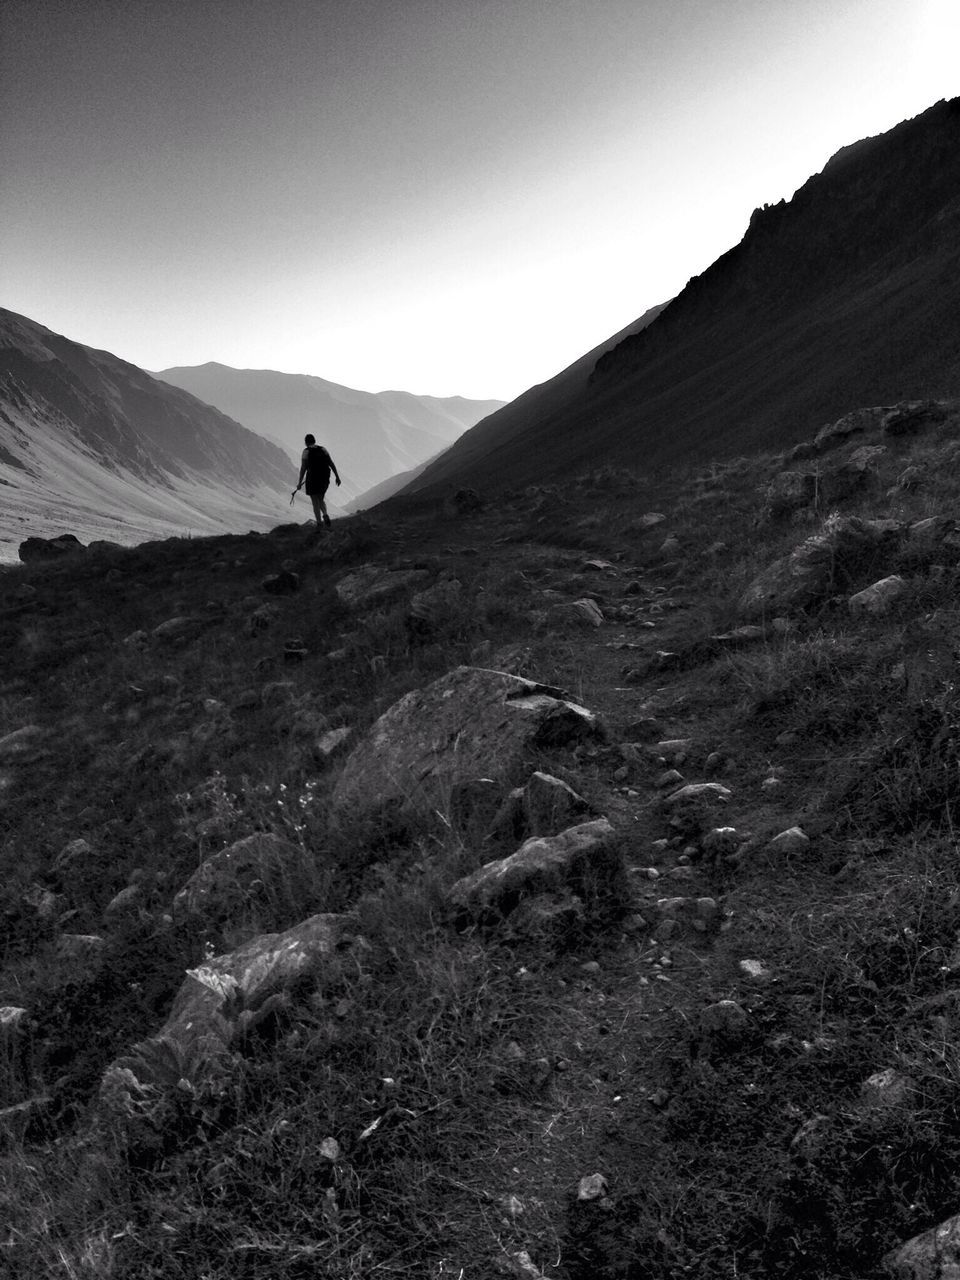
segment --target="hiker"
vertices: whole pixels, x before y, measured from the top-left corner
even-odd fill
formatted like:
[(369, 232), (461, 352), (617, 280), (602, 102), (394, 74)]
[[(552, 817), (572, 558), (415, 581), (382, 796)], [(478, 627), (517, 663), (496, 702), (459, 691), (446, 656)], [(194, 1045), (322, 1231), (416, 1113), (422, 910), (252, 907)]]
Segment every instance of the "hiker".
[(329, 453), (323, 446), (317, 444), (313, 434), (306, 434), (305, 439), (305, 448), (302, 455), (299, 479), (294, 494), (302, 487), (306, 477), (306, 493), (311, 499), (317, 527), (325, 526), (330, 528), (331, 522), (325, 506), (325, 495), (330, 482), (331, 471), (339, 487), (342, 480)]

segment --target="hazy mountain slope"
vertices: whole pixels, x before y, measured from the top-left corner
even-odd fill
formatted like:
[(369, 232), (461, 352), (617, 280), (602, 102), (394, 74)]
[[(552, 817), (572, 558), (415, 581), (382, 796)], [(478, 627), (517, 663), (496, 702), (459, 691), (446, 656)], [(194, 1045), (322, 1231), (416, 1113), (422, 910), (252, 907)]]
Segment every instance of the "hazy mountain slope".
[(545, 399), (537, 387), (466, 435), (411, 486), (412, 491), (468, 483), (494, 489), (608, 461), (650, 467), (792, 444), (852, 406), (960, 392), (960, 98), (939, 104), (881, 136), (845, 147), (789, 201), (755, 212), (743, 241), (688, 284), (650, 326), (612, 345), (597, 361), (590, 378), (568, 383), (569, 394)]
[(131, 543), (149, 537), (270, 527), (282, 514), (284, 497), (292, 487), (289, 464), (282, 451), (211, 407), (114, 356), (76, 343), (22, 316), (0, 308), (0, 559), (15, 558), (18, 543), (26, 536), (73, 532), (83, 540), (96, 537)]
[(374, 394), (345, 387), (315, 376), (289, 374), (268, 370), (239, 370), (213, 362), (201, 366), (169, 368), (156, 376), (189, 391), (256, 430), (283, 442), (297, 458), (307, 431), (330, 449), (344, 482), (336, 496), (341, 503), (354, 498), (382, 480), (415, 467), (457, 439), (462, 432), (500, 407), (503, 402), (419, 396), (398, 390)]

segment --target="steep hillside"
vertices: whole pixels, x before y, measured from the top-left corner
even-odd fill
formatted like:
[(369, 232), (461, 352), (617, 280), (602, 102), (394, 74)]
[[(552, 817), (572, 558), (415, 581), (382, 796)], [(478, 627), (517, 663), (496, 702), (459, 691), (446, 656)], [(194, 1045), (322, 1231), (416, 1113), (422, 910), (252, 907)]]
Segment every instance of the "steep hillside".
[(213, 408), (110, 354), (85, 347), (11, 312), (0, 309), (0, 484), (4, 501), (0, 505), (0, 559), (15, 558), (17, 543), (28, 535), (50, 535), (65, 532), (126, 543), (163, 535), (263, 528), (276, 522), (296, 475), (282, 451)]
[(960, 400), (859, 408), (801, 447), (658, 479), (604, 467), (456, 516), (450, 503), (342, 519), (327, 533), (287, 524), (267, 534), (167, 540), (0, 569), (0, 1196), (0, 1271), (19, 1280), (358, 1280), (493, 1280), (951, 1280), (960, 1265), (960, 1073), (955, 1048), (960, 1017), (960, 696), (955, 673), (960, 611)]
[(413, 483), (412, 491), (469, 483), (493, 490), (562, 474), (597, 460), (648, 468), (788, 445), (857, 404), (960, 392), (960, 98), (939, 104), (883, 135), (844, 148), (790, 200), (755, 212), (742, 242), (689, 283), (652, 324), (624, 338), (598, 358), (589, 378), (570, 383), (564, 395), (546, 399), (538, 387), (474, 429)]
[(305, 433), (312, 433), (330, 449), (344, 481), (335, 498), (343, 505), (385, 479), (420, 465), (458, 438), (468, 428), (501, 407), (502, 402), (420, 396), (401, 391), (388, 391), (374, 394), (348, 388), (314, 376), (287, 374), (269, 370), (240, 370), (212, 362), (201, 366), (172, 368), (161, 371), (157, 376), (190, 392), (252, 428), (284, 443), (296, 459), (300, 457)]

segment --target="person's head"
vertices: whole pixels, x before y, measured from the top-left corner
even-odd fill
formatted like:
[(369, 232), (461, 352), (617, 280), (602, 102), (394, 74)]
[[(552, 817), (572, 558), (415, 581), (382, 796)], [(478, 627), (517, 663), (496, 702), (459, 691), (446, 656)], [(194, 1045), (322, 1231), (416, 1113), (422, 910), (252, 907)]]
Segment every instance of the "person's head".
[(316, 443), (314, 434), (308, 434), (304, 436), (304, 441), (307, 446), (311, 446)]

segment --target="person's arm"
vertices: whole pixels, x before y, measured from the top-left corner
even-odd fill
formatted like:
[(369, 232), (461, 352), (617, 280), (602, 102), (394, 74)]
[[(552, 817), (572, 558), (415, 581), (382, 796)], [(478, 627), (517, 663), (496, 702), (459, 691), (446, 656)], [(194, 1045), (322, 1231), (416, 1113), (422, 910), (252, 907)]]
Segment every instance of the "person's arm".
[(297, 487), (298, 490), (302, 485), (307, 471), (307, 462), (308, 454), (307, 449), (303, 451), (300, 470)]
[(330, 456), (329, 451), (327, 455), (336, 481), (337, 486), (341, 486), (341, 479), (331, 455)]

